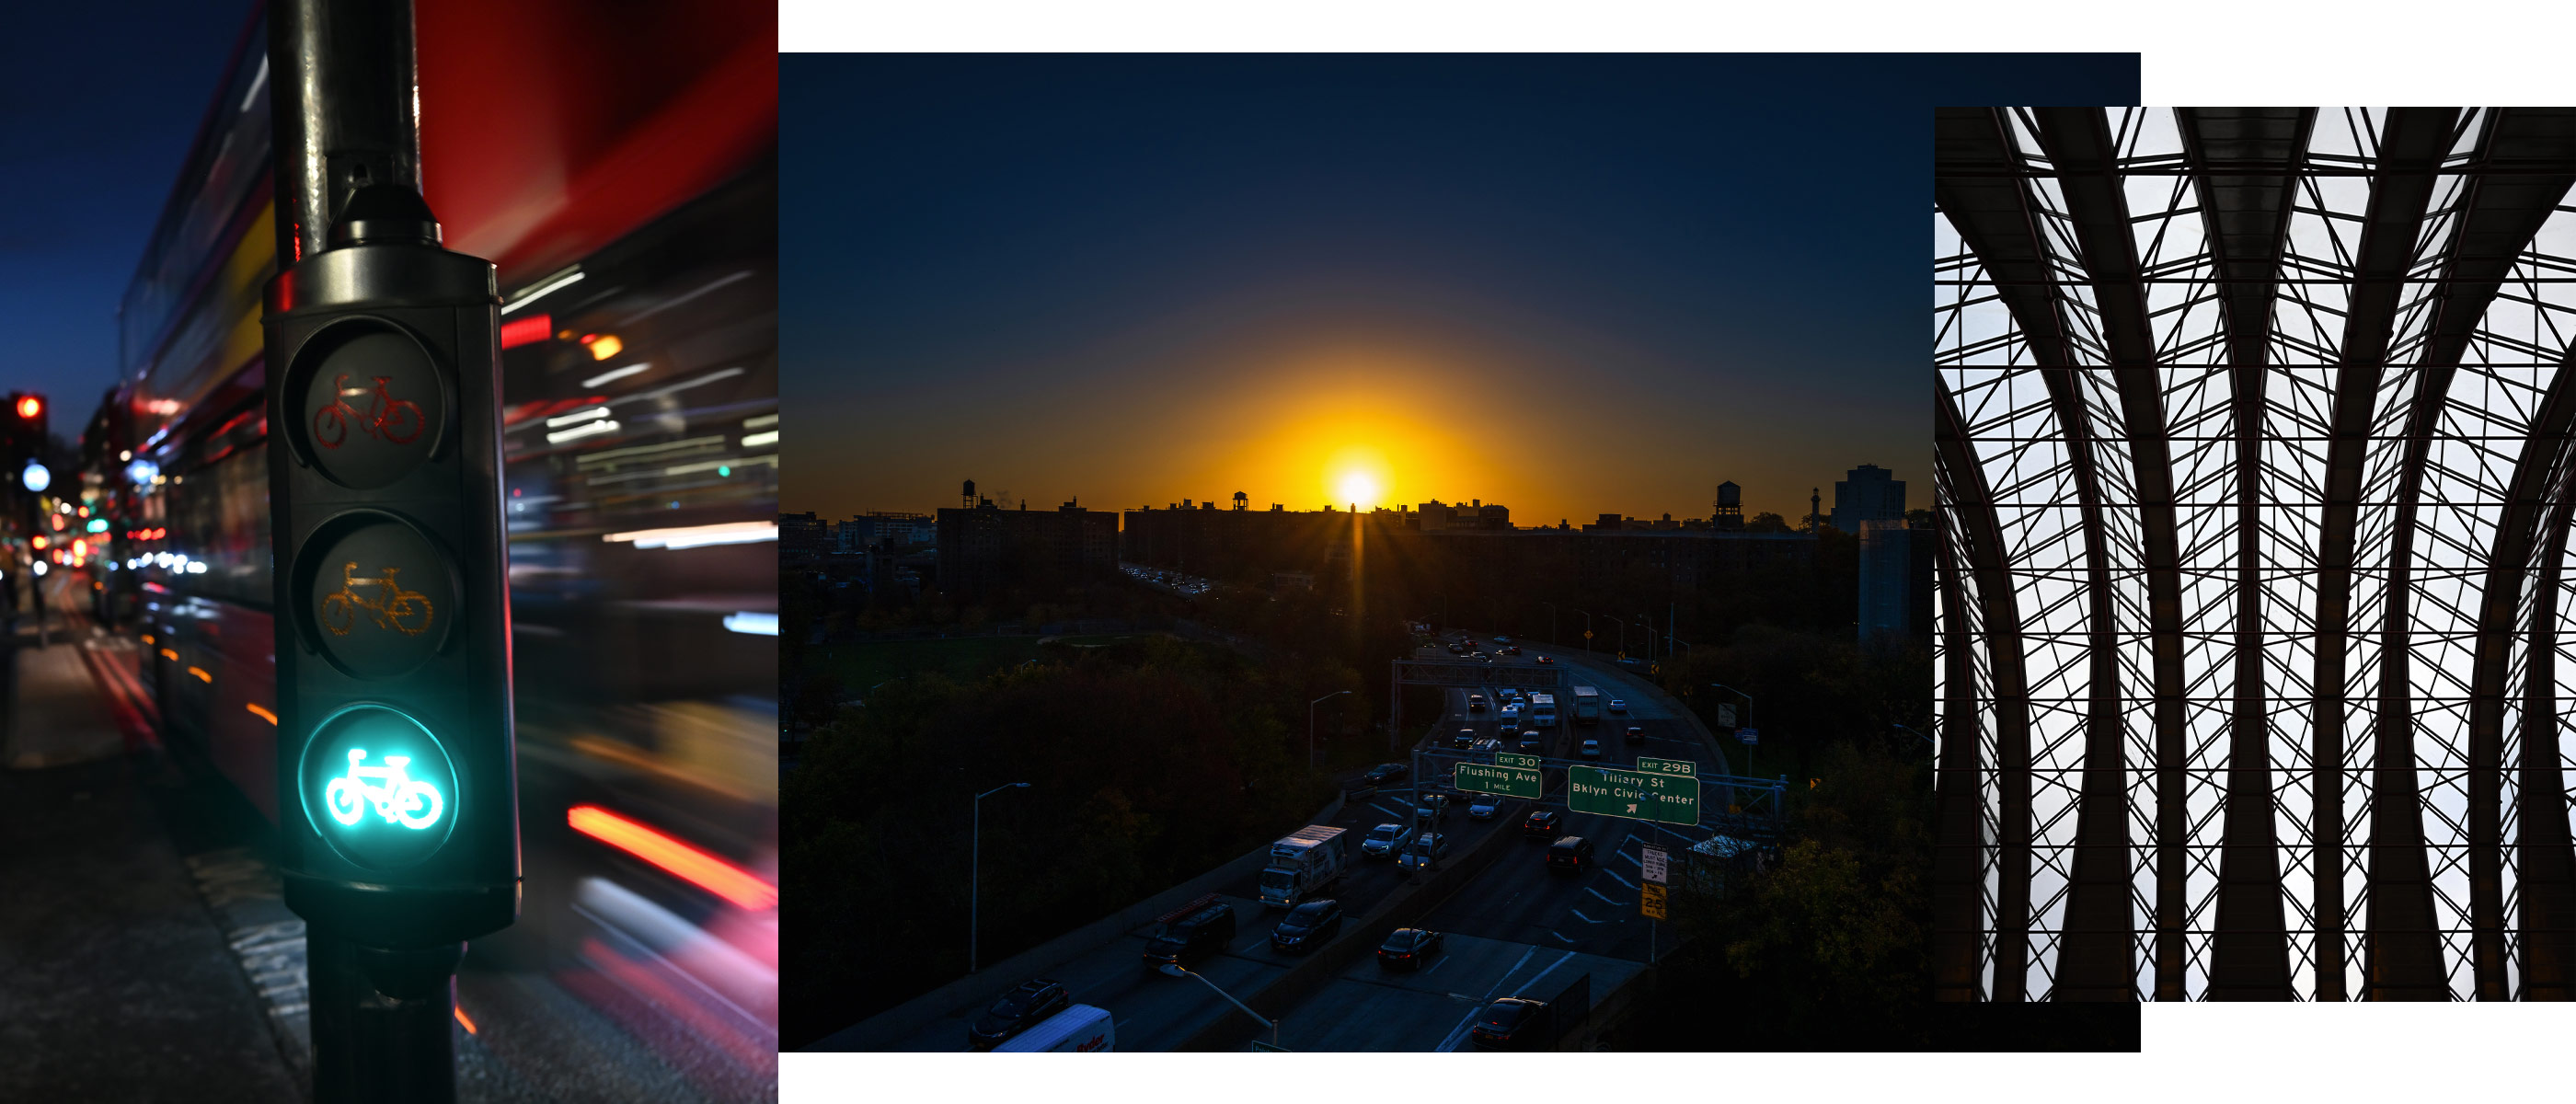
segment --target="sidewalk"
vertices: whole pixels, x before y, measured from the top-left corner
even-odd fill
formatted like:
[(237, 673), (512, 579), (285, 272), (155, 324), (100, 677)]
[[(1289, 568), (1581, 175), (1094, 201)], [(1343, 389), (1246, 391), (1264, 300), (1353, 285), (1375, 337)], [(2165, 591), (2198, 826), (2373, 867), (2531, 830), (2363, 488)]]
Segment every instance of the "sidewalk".
[(0, 899), (0, 1100), (293, 1101), (303, 1093), (255, 992), (166, 830), (147, 786), (177, 786), (156, 758), (126, 756), (126, 736), (112, 717), (72, 632), (55, 619), (51, 647), (38, 648), (31, 618), (0, 662), (14, 665), (15, 689), (0, 737), (0, 885), (9, 889)]

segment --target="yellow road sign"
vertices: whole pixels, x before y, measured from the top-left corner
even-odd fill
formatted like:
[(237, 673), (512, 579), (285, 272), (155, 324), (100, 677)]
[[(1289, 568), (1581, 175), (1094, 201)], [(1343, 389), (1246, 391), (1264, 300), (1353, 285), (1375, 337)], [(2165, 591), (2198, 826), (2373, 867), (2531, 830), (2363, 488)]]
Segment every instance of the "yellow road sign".
[(1658, 884), (1648, 883), (1641, 887), (1641, 911), (1644, 916), (1654, 919), (1668, 919), (1666, 903), (1666, 887)]

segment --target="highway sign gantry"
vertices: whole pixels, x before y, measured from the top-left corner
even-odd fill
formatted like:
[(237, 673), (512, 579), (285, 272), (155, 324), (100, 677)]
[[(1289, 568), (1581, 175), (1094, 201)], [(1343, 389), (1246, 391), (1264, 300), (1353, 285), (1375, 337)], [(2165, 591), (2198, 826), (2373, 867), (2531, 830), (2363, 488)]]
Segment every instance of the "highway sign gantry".
[(1699, 784), (1696, 778), (1646, 774), (1631, 771), (1576, 765), (1568, 768), (1568, 808), (1574, 812), (1672, 823), (1695, 824), (1699, 822)]
[(1535, 800), (1542, 795), (1543, 785), (1540, 771), (1524, 767), (1460, 763), (1453, 770), (1453, 782), (1459, 790), (1498, 794), (1503, 796)]

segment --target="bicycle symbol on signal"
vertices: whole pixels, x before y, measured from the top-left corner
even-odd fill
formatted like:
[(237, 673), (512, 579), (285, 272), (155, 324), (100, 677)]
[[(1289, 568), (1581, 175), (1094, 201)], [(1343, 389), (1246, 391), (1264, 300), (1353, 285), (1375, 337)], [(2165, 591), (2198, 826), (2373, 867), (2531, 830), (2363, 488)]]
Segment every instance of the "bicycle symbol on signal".
[(348, 426), (353, 423), (371, 436), (395, 445), (406, 445), (415, 440), (426, 423), (421, 407), (412, 401), (392, 398), (389, 391), (390, 376), (374, 376), (375, 385), (368, 410), (363, 415), (346, 400), (348, 396), (367, 393), (348, 386), (349, 374), (340, 374), (335, 381), (333, 402), (315, 412), (313, 427), (315, 439), (325, 448), (338, 448), (345, 440)]
[[(425, 594), (402, 588), (398, 582), (399, 567), (386, 567), (382, 577), (354, 577), (355, 561), (343, 563), (343, 586), (340, 591), (325, 596), (320, 605), (319, 614), (324, 626), (335, 635), (347, 635), (355, 624), (357, 611), (366, 610), (378, 626), (416, 637), (429, 628), (434, 618), (434, 607)], [(377, 587), (377, 596), (373, 601), (363, 597), (356, 588), (363, 586)]]
[[(354, 826), (361, 819), (369, 802), (384, 820), (414, 829), (424, 829), (435, 822), (443, 810), (443, 797), (428, 781), (409, 778), (406, 767), (413, 759), (403, 756), (387, 756), (382, 767), (361, 766), (368, 753), (363, 748), (348, 751), (349, 774), (331, 781), (324, 792), (332, 817), (345, 826)], [(371, 784), (368, 779), (382, 780), (382, 785)]]

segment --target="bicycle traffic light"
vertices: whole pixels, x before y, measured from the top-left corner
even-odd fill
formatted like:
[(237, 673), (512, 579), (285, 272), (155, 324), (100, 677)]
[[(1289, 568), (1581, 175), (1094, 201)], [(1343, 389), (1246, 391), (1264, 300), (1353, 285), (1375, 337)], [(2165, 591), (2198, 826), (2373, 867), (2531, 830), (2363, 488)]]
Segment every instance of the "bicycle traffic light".
[(305, 256), (271, 281), (265, 318), (275, 579), (279, 815), (286, 903), (323, 933), (364, 946), (413, 949), (468, 940), (512, 924), (518, 915), (519, 867), (504, 533), (500, 507), (498, 300), (491, 263), (441, 249), (433, 215), (410, 186), (382, 183), (354, 188), (329, 230), (329, 247)]

